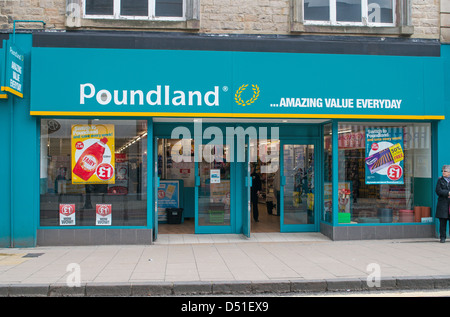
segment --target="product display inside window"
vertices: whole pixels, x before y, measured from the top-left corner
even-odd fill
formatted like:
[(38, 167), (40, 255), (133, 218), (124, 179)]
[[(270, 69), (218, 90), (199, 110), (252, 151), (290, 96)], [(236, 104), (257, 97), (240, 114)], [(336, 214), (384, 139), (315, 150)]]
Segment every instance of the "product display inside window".
[(431, 221), (431, 212), (433, 188), (431, 173), (431, 125), (426, 123), (392, 123), (366, 124), (340, 123), (338, 129), (339, 163), (338, 214), (338, 223), (402, 223), (417, 222), (426, 223)]
[(332, 124), (327, 124), (323, 126), (324, 144), (324, 167), (323, 171), (324, 189), (324, 205), (322, 219), (327, 222), (332, 222)]
[(125, 120), (81, 120), (59, 119), (41, 119), (40, 159), (40, 226), (145, 226), (147, 222), (147, 121)]

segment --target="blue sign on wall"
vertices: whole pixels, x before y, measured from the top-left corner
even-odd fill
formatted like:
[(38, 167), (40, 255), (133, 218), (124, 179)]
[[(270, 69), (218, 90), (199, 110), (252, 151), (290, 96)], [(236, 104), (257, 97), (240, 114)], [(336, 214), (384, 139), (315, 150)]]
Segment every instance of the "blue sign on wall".
[(6, 42), (6, 53), (5, 78), (2, 85), (1, 90), (11, 93), (19, 97), (23, 98), (23, 90), (24, 82), (23, 78), (24, 74), (24, 55), (20, 49), (15, 45), (4, 41), (4, 45)]

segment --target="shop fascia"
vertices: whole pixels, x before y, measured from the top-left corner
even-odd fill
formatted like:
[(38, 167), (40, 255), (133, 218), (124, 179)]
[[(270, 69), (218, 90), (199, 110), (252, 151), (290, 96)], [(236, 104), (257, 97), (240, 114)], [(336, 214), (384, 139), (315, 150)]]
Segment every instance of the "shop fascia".
[(116, 105), (144, 105), (144, 102), (149, 105), (154, 106), (166, 105), (183, 106), (187, 105), (192, 106), (196, 105), (201, 107), (203, 103), (208, 106), (219, 106), (219, 86), (214, 86), (213, 90), (208, 91), (203, 94), (199, 91), (190, 91), (174, 90), (168, 85), (157, 85), (155, 89), (147, 91), (137, 90), (115, 90), (111, 91), (106, 89), (97, 90), (94, 84), (90, 83), (86, 83), (84, 84), (80, 84), (80, 104), (84, 105), (87, 100), (95, 97), (95, 100), (101, 105), (107, 105), (112, 102)]

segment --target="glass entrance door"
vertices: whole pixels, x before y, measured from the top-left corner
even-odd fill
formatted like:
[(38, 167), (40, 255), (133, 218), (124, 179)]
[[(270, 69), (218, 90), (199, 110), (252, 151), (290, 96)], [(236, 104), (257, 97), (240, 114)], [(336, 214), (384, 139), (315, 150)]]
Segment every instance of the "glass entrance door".
[(232, 170), (230, 162), (225, 161), (230, 147), (217, 145), (213, 146), (200, 146), (201, 158), (196, 166), (196, 204), (196, 216), (195, 233), (231, 233), (231, 207), (232, 203), (231, 198), (231, 178)]
[(315, 183), (316, 167), (315, 152), (317, 148), (314, 141), (307, 141), (303, 142), (295, 141), (285, 141), (281, 143), (281, 205), (281, 223), (280, 221), (281, 232), (317, 231), (317, 224), (315, 208)]

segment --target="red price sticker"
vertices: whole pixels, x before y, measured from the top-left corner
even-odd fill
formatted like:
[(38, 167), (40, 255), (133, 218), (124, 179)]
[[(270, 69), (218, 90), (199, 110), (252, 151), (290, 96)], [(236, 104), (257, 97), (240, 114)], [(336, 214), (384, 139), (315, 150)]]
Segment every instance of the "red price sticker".
[(373, 143), (371, 147), (373, 151), (374, 150), (375, 151), (379, 149), (379, 147), (377, 143)]
[(390, 166), (389, 165), (387, 172), (387, 177), (391, 180), (395, 180), (393, 181), (399, 180), (402, 176), (403, 173), (402, 168), (401, 166), (394, 164)]
[(84, 147), (84, 143), (79, 141), (75, 144), (76, 149), (79, 150), (83, 149)]
[(101, 163), (97, 168), (97, 169), (96, 173), (99, 179), (104, 180), (108, 180), (112, 178), (114, 174), (114, 169), (112, 165), (108, 163)]

